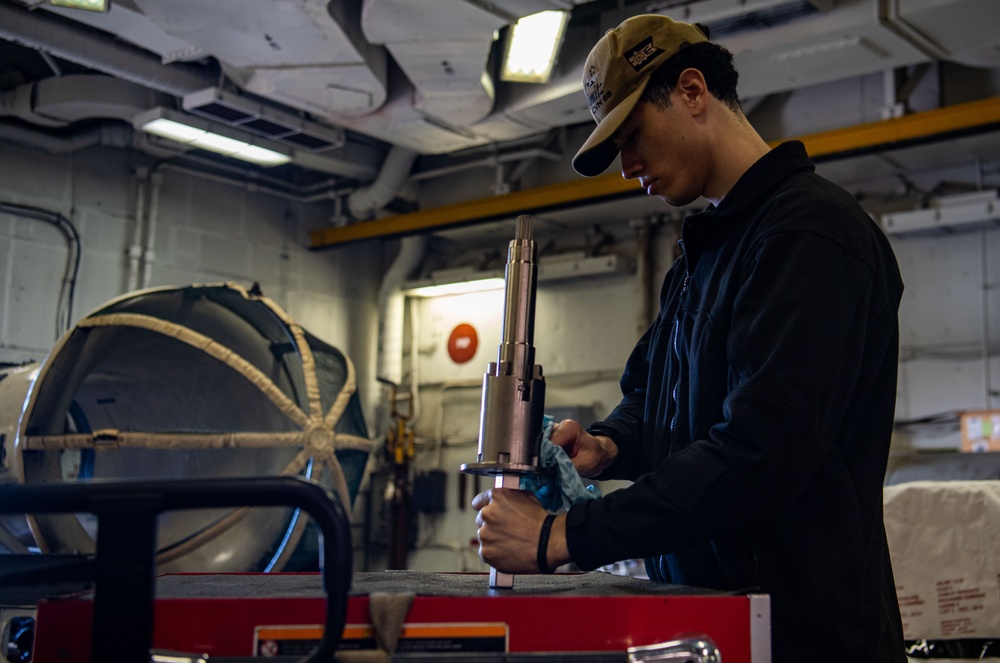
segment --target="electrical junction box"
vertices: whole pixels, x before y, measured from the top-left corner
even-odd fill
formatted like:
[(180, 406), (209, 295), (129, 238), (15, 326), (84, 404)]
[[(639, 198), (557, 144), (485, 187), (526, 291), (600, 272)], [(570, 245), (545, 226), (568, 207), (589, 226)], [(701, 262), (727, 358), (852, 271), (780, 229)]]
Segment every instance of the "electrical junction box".
[(417, 472), (414, 477), (413, 484), (412, 505), (415, 510), (426, 513), (443, 513), (446, 509), (445, 501), (446, 491), (446, 473), (438, 468), (424, 471)]
[(961, 450), (967, 452), (983, 452), (1000, 451), (1000, 410), (964, 411), (960, 416), (962, 437)]

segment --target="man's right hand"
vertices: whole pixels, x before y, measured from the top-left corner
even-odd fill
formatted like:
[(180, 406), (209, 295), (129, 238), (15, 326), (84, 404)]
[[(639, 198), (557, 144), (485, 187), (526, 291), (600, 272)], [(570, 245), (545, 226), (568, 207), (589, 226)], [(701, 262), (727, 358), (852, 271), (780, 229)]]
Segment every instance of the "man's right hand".
[(563, 448), (572, 460), (575, 467), (581, 476), (589, 478), (596, 477), (614, 461), (617, 456), (618, 450), (617, 446), (613, 440), (606, 436), (595, 436), (587, 432), (577, 421), (567, 419), (553, 425), (550, 437), (552, 443)]

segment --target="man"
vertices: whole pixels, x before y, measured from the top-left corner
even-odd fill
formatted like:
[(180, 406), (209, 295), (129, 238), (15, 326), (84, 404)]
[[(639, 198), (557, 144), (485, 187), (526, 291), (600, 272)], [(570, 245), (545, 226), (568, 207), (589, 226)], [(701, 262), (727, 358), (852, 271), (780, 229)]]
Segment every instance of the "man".
[(777, 663), (897, 663), (905, 661), (899, 616), (882, 519), (882, 487), (894, 410), (898, 338), (897, 312), (902, 286), (893, 254), (883, 234), (845, 191), (816, 175), (801, 143), (791, 141), (771, 150), (745, 119), (736, 96), (736, 74), (729, 51), (709, 41), (701, 28), (652, 15), (632, 17), (600, 39), (586, 62), (584, 86), (597, 126), (573, 160), (574, 169), (587, 177), (601, 173), (620, 152), (623, 177), (637, 178), (648, 193), (680, 207), (704, 196), (710, 207), (683, 222), (682, 255), (664, 278), (659, 316), (634, 348), (621, 378), (622, 400), (611, 414), (585, 430), (575, 421), (562, 421), (552, 435), (584, 477), (634, 480), (629, 487), (572, 507), (565, 516), (547, 517), (531, 493), (495, 488), (474, 498), (483, 560), (505, 573), (546, 571), (571, 561), (585, 571), (622, 559), (645, 558), (651, 580), (720, 589), (763, 591), (771, 596), (773, 660)]

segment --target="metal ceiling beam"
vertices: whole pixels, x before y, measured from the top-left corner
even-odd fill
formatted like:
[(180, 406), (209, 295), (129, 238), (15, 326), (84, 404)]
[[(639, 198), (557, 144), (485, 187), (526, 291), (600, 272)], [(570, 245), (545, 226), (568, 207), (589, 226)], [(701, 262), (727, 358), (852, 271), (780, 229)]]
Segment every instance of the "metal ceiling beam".
[[(368, 239), (387, 238), (489, 221), (512, 216), (574, 206), (611, 198), (639, 194), (643, 191), (634, 180), (623, 180), (619, 173), (609, 173), (597, 177), (544, 186), (499, 196), (457, 203), (345, 226), (318, 229), (311, 232), (311, 249), (319, 249)], [(973, 133), (1000, 126), (1000, 97), (987, 99), (916, 113), (903, 117), (798, 137), (804, 143), (808, 153), (815, 161), (825, 161), (946, 138), (954, 135)]]

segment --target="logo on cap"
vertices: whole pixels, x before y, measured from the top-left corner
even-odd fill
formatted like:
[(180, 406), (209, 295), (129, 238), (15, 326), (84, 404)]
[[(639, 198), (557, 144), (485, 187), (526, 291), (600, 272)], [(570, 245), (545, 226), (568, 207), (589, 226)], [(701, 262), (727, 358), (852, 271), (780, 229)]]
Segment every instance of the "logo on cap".
[(632, 48), (624, 52), (624, 56), (631, 66), (638, 72), (653, 59), (664, 52), (662, 49), (657, 48), (652, 45), (652, 36), (649, 36)]
[(598, 80), (598, 68), (592, 65), (591, 66), (584, 84), (585, 92), (592, 115), (597, 117), (604, 103), (614, 95), (611, 91), (605, 91), (603, 81)]

